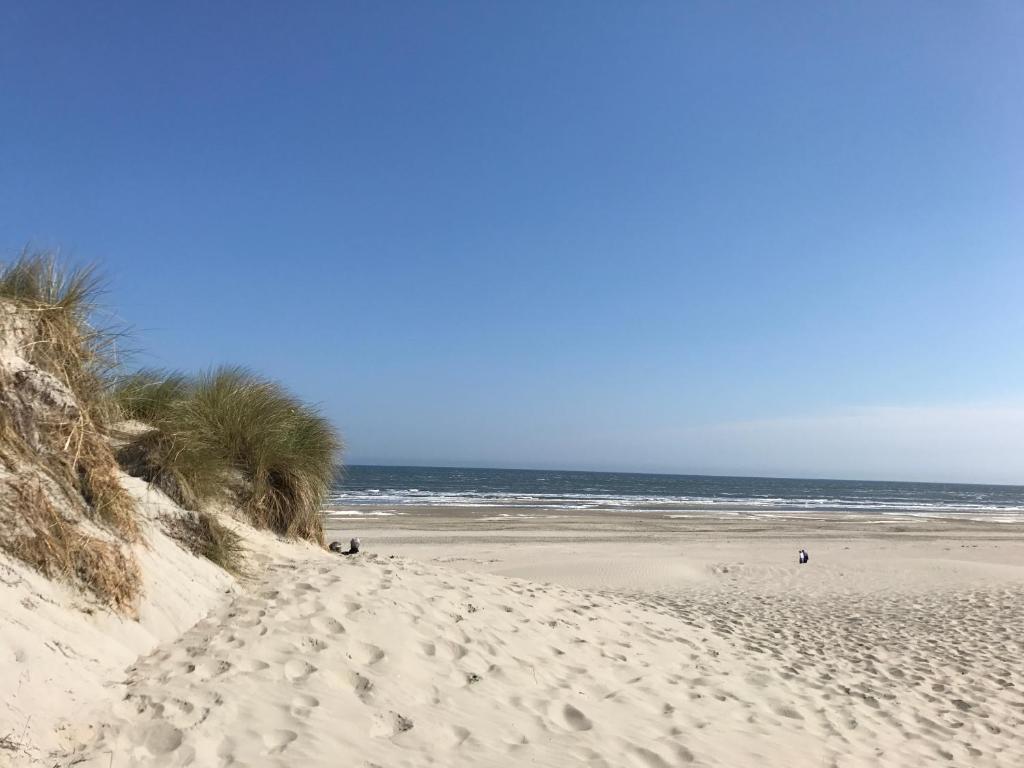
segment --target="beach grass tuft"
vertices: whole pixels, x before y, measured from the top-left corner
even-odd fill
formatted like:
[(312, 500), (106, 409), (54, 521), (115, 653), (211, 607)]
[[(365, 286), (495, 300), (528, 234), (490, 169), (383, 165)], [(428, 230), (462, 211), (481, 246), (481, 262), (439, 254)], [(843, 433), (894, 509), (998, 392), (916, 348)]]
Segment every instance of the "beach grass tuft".
[(31, 327), (31, 334), (23, 352), (27, 361), (57, 379), (74, 396), (74, 408), (68, 408), (59, 422), (33, 425), (47, 440), (49, 465), (59, 473), (62, 486), (75, 488), (86, 503), (92, 516), (110, 526), (128, 541), (138, 540), (140, 535), (132, 501), (117, 479), (118, 466), (106, 436), (106, 427), (117, 412), (109, 395), (108, 375), (117, 364), (116, 347), (121, 333), (92, 324), (103, 287), (93, 267), (64, 269), (54, 253), (25, 251), (12, 263), (0, 266), (0, 297), (16, 304)]
[(0, 543), (6, 551), (49, 577), (79, 583), (101, 601), (125, 613), (134, 614), (143, 583), (136, 560), (118, 542), (99, 538), (83, 531), (77, 522), (67, 519), (59, 513), (38, 482), (21, 482), (14, 485), (20, 513), (17, 529), (6, 529)]
[(245, 558), (245, 549), (240, 536), (233, 530), (223, 524), (213, 514), (206, 512), (194, 512), (185, 516), (167, 520), (168, 533), (196, 555), (204, 557), (225, 570), (235, 575), (242, 575)]
[(165, 371), (156, 369), (143, 369), (118, 379), (113, 391), (113, 398), (123, 417), (150, 424), (154, 424), (166, 415), (174, 403), (180, 402), (187, 397), (192, 384), (188, 377), (182, 373)]
[(93, 322), (104, 287), (94, 267), (64, 268), (55, 253), (25, 250), (14, 262), (0, 266), (0, 298), (8, 299), (23, 308), (34, 323), (34, 338), (24, 353), (28, 362), (58, 378), (75, 396), (79, 409), (98, 426), (103, 426), (115, 412), (108, 396), (108, 374), (117, 367), (117, 345), (124, 334), (112, 328), (96, 326)]
[(291, 538), (301, 538), (323, 543), (322, 503), (335, 474), (335, 456), (341, 444), (331, 424), (314, 408), (303, 403), (279, 385), (238, 367), (224, 367), (191, 379), (179, 374), (144, 372), (133, 375), (116, 388), (116, 398), (127, 417), (145, 419), (155, 430), (142, 434), (122, 449), (119, 456), (127, 470), (156, 484), (186, 508), (195, 509), (222, 489), (234, 486), (236, 499), (252, 524)]
[(113, 389), (113, 398), (124, 417), (142, 422), (146, 426), (119, 449), (117, 459), (125, 470), (159, 488), (180, 506), (187, 510), (198, 511), (202, 503), (213, 499), (226, 491), (230, 465), (216, 445), (196, 433), (191, 404), (196, 382), (181, 373), (152, 370), (143, 370), (118, 380)]

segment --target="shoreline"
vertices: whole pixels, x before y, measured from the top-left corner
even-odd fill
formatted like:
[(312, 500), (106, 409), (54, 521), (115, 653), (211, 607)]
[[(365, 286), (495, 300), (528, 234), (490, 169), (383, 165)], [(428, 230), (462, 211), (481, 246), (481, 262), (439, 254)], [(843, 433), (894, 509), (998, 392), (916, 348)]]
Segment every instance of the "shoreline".
[(617, 518), (642, 520), (773, 521), (852, 523), (866, 523), (874, 525), (915, 524), (923, 522), (954, 523), (1006, 526), (1024, 524), (1024, 513), (1015, 509), (1003, 511), (981, 511), (965, 510), (931, 511), (905, 509), (793, 508), (777, 507), (754, 508), (747, 506), (695, 507), (666, 503), (663, 508), (617, 508), (601, 509), (551, 505), (539, 502), (535, 504), (506, 503), (484, 504), (429, 504), (379, 504), (335, 505), (325, 510), (326, 520), (437, 518), (448, 517), (465, 521), (494, 522), (515, 522), (533, 519), (544, 520), (590, 517), (597, 521)]

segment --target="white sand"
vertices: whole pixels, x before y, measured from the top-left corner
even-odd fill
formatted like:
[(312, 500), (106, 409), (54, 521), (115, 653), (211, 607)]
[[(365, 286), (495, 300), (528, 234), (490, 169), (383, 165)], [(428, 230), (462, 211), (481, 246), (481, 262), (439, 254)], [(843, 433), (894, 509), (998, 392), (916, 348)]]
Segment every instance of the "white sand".
[[(49, 764), (103, 766), (570, 766), (829, 766), (1024, 766), (1024, 586), (1024, 545), (1012, 528), (930, 526), (911, 533), (878, 535), (865, 523), (836, 536), (835, 527), (773, 533), (683, 522), (675, 533), (648, 535), (637, 521), (572, 523), (570, 527), (484, 528), (437, 521), (357, 529), (371, 553), (353, 559), (280, 544), (252, 533), (259, 574), (179, 638), (162, 644), (115, 679), (105, 702), (77, 722), (97, 724), (75, 752)], [(810, 566), (795, 566), (795, 550), (804, 544), (812, 551)]]
[(41, 765), (53, 765), (45, 758), (49, 752), (80, 740), (89, 734), (91, 719), (82, 715), (112, 697), (107, 683), (120, 677), (124, 668), (141, 653), (147, 653), (162, 642), (172, 641), (216, 606), (226, 603), (237, 589), (234, 580), (209, 562), (187, 553), (161, 532), (156, 517), (180, 511), (160, 493), (150, 491), (146, 483), (124, 475), (122, 482), (139, 500), (138, 509), (147, 544), (136, 546), (145, 592), (137, 621), (118, 616), (65, 584), (50, 581), (16, 561), (0, 554), (0, 691), (0, 739), (6, 739), (8, 748), (0, 748), (0, 766), (20, 766), (37, 759)]
[[(836, 547), (834, 563), (824, 542), (812, 549), (811, 567), (769, 563), (773, 546), (736, 536), (678, 568), (672, 544), (638, 543), (634, 553), (615, 557), (623, 544), (605, 541), (509, 543), (493, 532), (460, 546), (447, 530), (444, 554), (434, 540), (399, 545), (378, 530), (380, 556), (347, 558), (324, 554), (271, 552), (259, 582), (181, 637), (135, 664), (120, 689), (125, 699), (103, 716), (102, 736), (87, 749), (88, 765), (445, 766), (535, 765), (646, 766), (712, 765), (807, 766), (1023, 765), (1024, 758), (1020, 542), (1003, 537), (955, 546), (942, 538), (888, 543), (888, 554), (874, 538)], [(612, 586), (605, 594), (486, 573), (501, 569)], [(385, 552), (417, 549), (418, 560)]]

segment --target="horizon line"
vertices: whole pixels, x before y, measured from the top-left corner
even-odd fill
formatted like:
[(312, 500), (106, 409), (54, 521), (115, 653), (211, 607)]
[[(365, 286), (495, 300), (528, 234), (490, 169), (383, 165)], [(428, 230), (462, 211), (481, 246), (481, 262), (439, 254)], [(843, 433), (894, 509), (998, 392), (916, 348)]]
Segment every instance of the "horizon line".
[(614, 474), (680, 477), (721, 478), (755, 480), (820, 481), (835, 482), (888, 483), (927, 485), (991, 486), (1015, 488), (1024, 488), (1024, 482), (977, 482), (922, 480), (902, 480), (859, 478), (846, 478), (818, 476), (801, 477), (774, 475), (761, 475), (671, 472), (581, 469), (538, 467), (473, 466), (454, 464), (407, 464), (357, 463), (347, 464), (339, 462), (338, 466), (344, 471), (347, 467), (363, 467), (405, 469), (449, 469), (542, 472), (565, 472), (589, 474)]

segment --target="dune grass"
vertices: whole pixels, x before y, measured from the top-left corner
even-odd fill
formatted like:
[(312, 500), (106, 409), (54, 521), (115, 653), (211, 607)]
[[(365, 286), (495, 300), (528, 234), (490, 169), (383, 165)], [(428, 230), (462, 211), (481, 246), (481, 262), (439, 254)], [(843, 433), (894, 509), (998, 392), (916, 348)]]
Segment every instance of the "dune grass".
[(134, 614), (142, 583), (141, 575), (135, 559), (117, 542), (98, 538), (83, 531), (76, 522), (64, 518), (55, 508), (39, 482), (22, 481), (15, 484), (14, 489), (19, 509), (19, 525), (17, 529), (4, 531), (0, 539), (0, 546), (16, 557), (49, 577), (78, 583), (102, 602), (111, 605), (123, 613)]
[[(0, 465), (9, 479), (0, 509), (0, 547), (49, 576), (73, 581), (122, 612), (132, 613), (142, 586), (138, 565), (128, 544), (141, 540), (137, 510), (118, 478), (119, 465), (156, 484), (191, 512), (180, 532), (197, 553), (237, 574), (244, 559), (240, 538), (203, 507), (221, 498), (237, 502), (252, 523), (285, 536), (324, 543), (321, 504), (332, 480), (339, 439), (328, 421), (279, 385), (239, 368), (222, 368), (197, 377), (149, 370), (116, 379), (118, 333), (93, 325), (102, 285), (93, 269), (65, 269), (53, 254), (26, 252), (10, 264), (0, 264), (0, 300), (17, 309), (3, 316), (18, 329), (19, 354), (34, 367), (34, 381), (6, 371), (0, 383)], [(128, 430), (127, 444), (115, 456), (110, 440), (114, 425), (127, 417), (151, 428)], [(101, 524), (98, 530), (77, 514)]]
[(116, 396), (126, 415), (146, 421), (156, 429), (135, 439), (119, 454), (129, 470), (160, 486), (185, 507), (195, 509), (218, 490), (234, 485), (236, 500), (255, 526), (269, 529), (281, 535), (323, 543), (322, 501), (334, 477), (336, 453), (341, 445), (333, 428), (316, 410), (298, 400), (275, 382), (267, 381), (242, 368), (224, 367), (192, 379), (176, 374), (143, 371), (126, 379), (117, 389)]
[(114, 400), (124, 418), (137, 420), (149, 424), (154, 424), (166, 415), (174, 403), (182, 401), (188, 396), (192, 383), (184, 374), (153, 369), (142, 369), (119, 379), (114, 389)]
[(198, 511), (203, 502), (211, 500), (221, 493), (226, 493), (230, 467), (222, 452), (210, 441), (197, 439), (190, 403), (195, 391), (195, 382), (183, 374), (149, 369), (136, 372), (118, 381), (113, 388), (113, 397), (124, 417), (145, 423), (150, 429), (137, 435), (118, 450), (117, 459), (126, 471), (158, 487), (180, 506), (190, 511)]
[(110, 328), (95, 326), (93, 321), (104, 286), (93, 267), (64, 268), (54, 253), (25, 251), (13, 262), (0, 266), (0, 298), (6, 298), (25, 308), (35, 322), (34, 337), (24, 356), (30, 363), (56, 376), (74, 394), (80, 409), (100, 426), (114, 413), (107, 392), (107, 377), (117, 366), (116, 346), (122, 334)]
[(205, 512), (194, 512), (180, 518), (176, 518), (166, 521), (168, 530), (171, 535), (196, 555), (204, 557), (225, 570), (235, 575), (242, 575), (245, 558), (245, 550), (240, 536), (222, 523), (212, 514)]
[(0, 296), (21, 308), (33, 327), (30, 340), (22, 352), (28, 362), (57, 378), (74, 396), (77, 408), (59, 422), (37, 425), (49, 444), (51, 469), (58, 471), (63, 485), (75, 487), (94, 518), (109, 525), (128, 541), (138, 540), (140, 535), (132, 501), (117, 480), (117, 463), (106, 437), (106, 425), (117, 412), (108, 394), (107, 376), (116, 365), (117, 332), (95, 326), (92, 321), (103, 287), (93, 268), (64, 269), (53, 253), (26, 251), (12, 263), (0, 266)]

